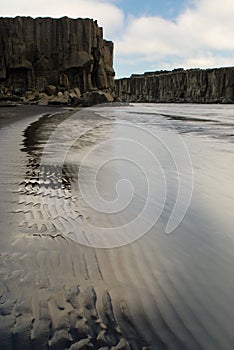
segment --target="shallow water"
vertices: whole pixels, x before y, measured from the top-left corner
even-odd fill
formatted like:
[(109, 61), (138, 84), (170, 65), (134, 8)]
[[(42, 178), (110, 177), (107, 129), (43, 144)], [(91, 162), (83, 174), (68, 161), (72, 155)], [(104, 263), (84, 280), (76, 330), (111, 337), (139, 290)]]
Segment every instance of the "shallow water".
[[(39, 116), (16, 122), (0, 130), (1, 158), (1, 246), (3, 286), (7, 286), (8, 301), (13, 305), (8, 314), (1, 313), (2, 319), (16, 314), (15, 307), (32, 294), (36, 296), (32, 308), (32, 317), (41, 323), (35, 305), (42, 299), (49, 303), (52, 288), (60, 293), (64, 286), (71, 288), (78, 280), (81, 290), (93, 285), (99, 301), (104, 290), (109, 291), (116, 319), (125, 338), (134, 349), (148, 346), (153, 349), (206, 349), (231, 350), (234, 346), (233, 326), (234, 316), (234, 185), (234, 154), (233, 149), (234, 127), (234, 105), (134, 104), (129, 106), (107, 107), (95, 107), (77, 112), (67, 118), (49, 117), (37, 121)], [(109, 324), (104, 318), (101, 304), (97, 300), (97, 310), (104, 323)], [(112, 347), (120, 339), (112, 334)], [(12, 342), (6, 349), (17, 348)], [(9, 278), (18, 272), (20, 277)]]

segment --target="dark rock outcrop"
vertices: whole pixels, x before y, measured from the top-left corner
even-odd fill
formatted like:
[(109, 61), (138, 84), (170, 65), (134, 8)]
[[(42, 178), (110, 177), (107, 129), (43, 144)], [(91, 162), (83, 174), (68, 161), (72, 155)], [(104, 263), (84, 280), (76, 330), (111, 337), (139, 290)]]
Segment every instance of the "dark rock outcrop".
[(80, 103), (84, 100), (83, 94), (94, 91), (96, 100), (97, 93), (101, 90), (101, 100), (103, 100), (103, 93), (105, 93), (106, 99), (113, 100), (114, 82), (113, 57), (113, 43), (103, 39), (103, 31), (93, 19), (73, 19), (65, 17), (59, 19), (47, 18), (15, 17), (17, 18), (0, 18), (0, 96), (5, 97), (14, 95), (25, 96), (26, 101), (45, 100), (59, 102), (73, 101)]
[(206, 103), (234, 103), (234, 67), (227, 67), (229, 68), (207, 69), (195, 69), (185, 70), (181, 68), (170, 71), (147, 72), (142, 75), (133, 75), (129, 78), (125, 78), (116, 80), (116, 93), (120, 100), (124, 102), (171, 102)]

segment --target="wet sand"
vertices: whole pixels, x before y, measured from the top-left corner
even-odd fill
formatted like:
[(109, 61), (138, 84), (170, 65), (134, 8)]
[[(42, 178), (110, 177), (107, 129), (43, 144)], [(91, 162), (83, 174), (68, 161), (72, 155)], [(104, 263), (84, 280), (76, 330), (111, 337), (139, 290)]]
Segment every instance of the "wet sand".
[[(35, 115), (38, 115), (50, 113), (56, 113), (56, 111), (59, 111), (59, 108), (52, 107), (34, 106), (25, 105), (17, 106), (13, 105), (9, 107), (4, 106), (4, 107), (0, 106), (0, 128), (2, 128), (16, 122), (26, 118), (28, 117), (30, 118)], [(62, 110), (61, 107), (60, 110)]]
[[(5, 144), (5, 151), (2, 155), (1, 170), (1, 230), (1, 283), (0, 320), (1, 348), (8, 349), (71, 349), (106, 348), (127, 349), (131, 347), (139, 350), (147, 343), (134, 324), (124, 297), (125, 288), (119, 286), (120, 282), (116, 280), (113, 269), (110, 265), (109, 253), (82, 246), (62, 235), (52, 223), (38, 191), (36, 174), (40, 156), (37, 147), (39, 142), (38, 135), (38, 129), (43, 128), (45, 123), (49, 129), (51, 109), (33, 108), (25, 113), (25, 107), (20, 107), (13, 110), (2, 109), (1, 145)], [(59, 207), (62, 225), (66, 225), (66, 214), (63, 205), (69, 190), (65, 189), (63, 193), (57, 193), (63, 208)], [(68, 116), (70, 112), (66, 112), (53, 117), (53, 128)], [(54, 175), (53, 181), (56, 182), (56, 166), (49, 169), (50, 175)], [(46, 112), (46, 116), (35, 116)], [(27, 128), (30, 120), (32, 126)], [(6, 144), (11, 145), (8, 150)], [(117, 251), (117, 264), (119, 259)], [(81, 216), (78, 211), (77, 217)]]
[[(62, 233), (69, 233), (69, 225), (74, 224), (81, 228), (89, 218), (86, 208), (79, 204), (79, 195), (76, 191), (77, 164), (71, 155), (64, 172), (55, 164), (39, 167), (43, 147), (50, 134), (69, 114), (62, 113), (58, 116), (50, 117), (54, 110), (33, 109), (24, 113), (28, 109), (18, 108), (13, 112), (1, 109), (5, 113), (15, 113), (10, 122), (5, 114), (0, 134), (1, 156), (1, 186), (1, 224), (0, 343), (2, 349), (119, 349), (186, 349), (229, 350), (234, 346), (233, 329), (234, 262), (233, 241), (230, 237), (232, 224), (230, 206), (233, 194), (229, 191), (230, 199), (222, 198), (224, 192), (214, 191), (214, 200), (226, 205), (225, 223), (216, 219), (205, 209), (209, 199), (209, 184), (203, 191), (208, 176), (217, 168), (206, 162), (207, 171), (201, 172), (203, 159), (195, 164), (199, 175), (195, 176), (195, 192), (191, 206), (185, 219), (173, 235), (164, 235), (166, 210), (160, 221), (142, 238), (128, 245), (112, 249), (98, 249), (79, 244)], [(75, 153), (104, 137), (110, 132), (109, 126), (104, 125), (75, 148)], [(95, 120), (99, 123), (99, 118), (89, 113), (85, 120), (81, 119), (77, 126), (85, 128), (93, 125)], [(46, 201), (40, 196), (38, 171), (42, 172), (40, 180), (44, 181)], [(54, 202), (53, 211), (46, 200), (52, 197)], [(219, 177), (218, 173), (213, 181), (214, 187)], [(195, 141), (188, 142), (191, 151)], [(57, 184), (62, 175), (62, 187)], [(74, 207), (69, 207), (67, 203), (73, 203)]]

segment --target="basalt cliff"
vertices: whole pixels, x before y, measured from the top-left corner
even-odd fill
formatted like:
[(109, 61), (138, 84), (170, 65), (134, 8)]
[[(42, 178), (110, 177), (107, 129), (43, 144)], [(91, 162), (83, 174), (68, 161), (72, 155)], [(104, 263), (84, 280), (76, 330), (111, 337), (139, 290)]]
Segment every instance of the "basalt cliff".
[(91, 104), (113, 100), (114, 84), (113, 55), (113, 43), (103, 39), (103, 31), (93, 19), (73, 19), (65, 17), (59, 19), (47, 18), (15, 17), (17, 18), (0, 18), (0, 96), (1, 100), (17, 97), (26, 102), (46, 104), (60, 104), (72, 102), (79, 104)]
[(129, 78), (125, 78), (116, 80), (116, 93), (120, 100), (124, 102), (164, 102), (168, 103), (172, 102), (191, 103), (234, 103), (234, 67), (227, 67), (229, 68), (203, 69), (195, 69), (185, 70), (181, 68), (170, 71), (147, 72), (142, 75), (133, 75)]

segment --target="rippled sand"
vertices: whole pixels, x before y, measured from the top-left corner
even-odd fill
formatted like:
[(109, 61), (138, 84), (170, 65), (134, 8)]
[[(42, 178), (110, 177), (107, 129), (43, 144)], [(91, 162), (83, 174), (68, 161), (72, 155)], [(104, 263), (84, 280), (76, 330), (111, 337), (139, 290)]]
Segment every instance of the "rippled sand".
[[(87, 110), (70, 119), (71, 112), (51, 110), (31, 111), (24, 116), (24, 108), (16, 109), (11, 123), (5, 122), (0, 130), (1, 194), (0, 238), (1, 242), (0, 325), (0, 347), (4, 349), (156, 349), (191, 349), (230, 350), (234, 345), (233, 327), (234, 309), (233, 198), (233, 107), (182, 105), (136, 105), (127, 107)], [(102, 141), (122, 137), (122, 129), (115, 123), (116, 119), (129, 122), (153, 131), (158, 128), (167, 133), (168, 125), (163, 122), (169, 119), (184, 139), (190, 153), (194, 170), (194, 187), (192, 201), (183, 221), (171, 235), (165, 235), (165, 228), (175, 201), (177, 176), (174, 165), (158, 145), (155, 151), (168, 175), (168, 190), (164, 208), (159, 219), (147, 233), (135, 241), (137, 230), (130, 232), (120, 231), (113, 245), (128, 237), (133, 243), (110, 249), (94, 248), (89, 246), (91, 234), (87, 231), (90, 223), (108, 228), (123, 225), (141, 212), (146, 188), (140, 171), (117, 161), (110, 165), (97, 180), (97, 185), (108, 200), (113, 199), (115, 182), (124, 176), (134, 182), (136, 195), (127, 211), (117, 215), (103, 215), (88, 207), (81, 197), (78, 184), (78, 172), (82, 157)], [(53, 139), (54, 145), (60, 155), (75, 129), (83, 134), (70, 148), (62, 167), (53, 161), (53, 155), (48, 157), (51, 161), (46, 164), (42, 163), (44, 147), (52, 133), (61, 124), (67, 126), (63, 130), (64, 139), (60, 140), (61, 133)], [(119, 142), (114, 142), (113, 147), (103, 148), (86, 164), (85, 173), (88, 177), (98, 161), (110, 156), (114, 157), (121, 150)], [(151, 173), (155, 180), (155, 195), (160, 194), (157, 174)], [(153, 209), (161, 206), (161, 198), (156, 198)], [(127, 196), (128, 192), (124, 190), (122, 194)]]

